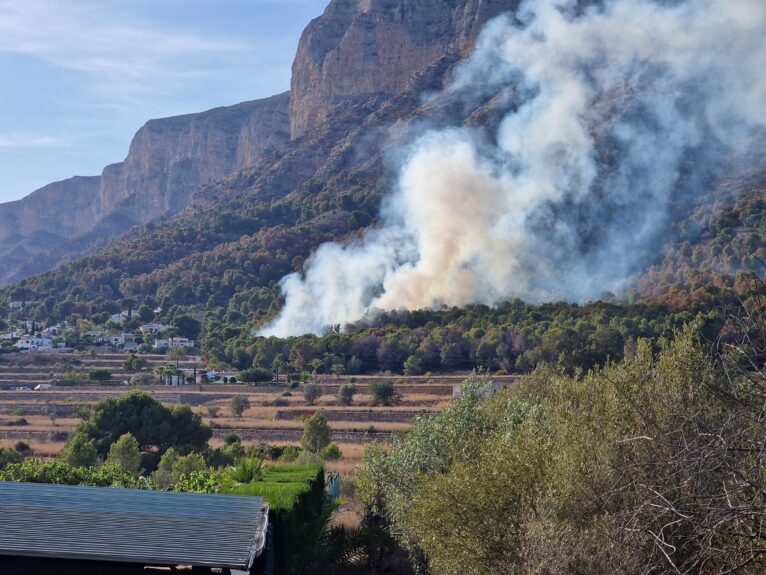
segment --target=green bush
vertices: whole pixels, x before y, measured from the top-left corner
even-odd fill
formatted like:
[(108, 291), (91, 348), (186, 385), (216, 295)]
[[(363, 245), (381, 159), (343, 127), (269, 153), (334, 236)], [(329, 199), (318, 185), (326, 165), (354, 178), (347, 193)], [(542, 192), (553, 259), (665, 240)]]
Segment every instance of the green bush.
[(59, 460), (45, 461), (35, 458), (31, 458), (19, 463), (9, 464), (0, 474), (0, 481), (4, 481), (69, 485), (81, 485), (105, 487), (119, 487), (132, 488), (137, 487), (136, 479), (117, 465), (107, 464), (97, 467), (76, 467)]
[(339, 460), (343, 458), (342, 452), (337, 443), (333, 442), (328, 445), (322, 450), (321, 455), (322, 459), (332, 461)]
[(8, 465), (13, 464), (17, 464), (22, 462), (24, 458), (22, 454), (14, 449), (8, 448), (0, 447), (0, 471), (4, 470)]
[(247, 383), (259, 383), (270, 382), (274, 376), (270, 370), (263, 368), (255, 367), (241, 371), (238, 376), (238, 380)]
[(103, 369), (94, 369), (88, 372), (88, 378), (92, 381), (108, 381), (112, 379), (112, 374), (109, 370)]

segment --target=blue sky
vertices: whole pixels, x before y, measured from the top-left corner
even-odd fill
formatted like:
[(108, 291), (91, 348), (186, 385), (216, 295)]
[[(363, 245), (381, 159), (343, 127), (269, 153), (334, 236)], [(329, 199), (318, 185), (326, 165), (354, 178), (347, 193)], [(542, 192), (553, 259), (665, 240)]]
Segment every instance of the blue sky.
[(290, 68), (301, 32), (310, 19), (321, 14), (329, 0), (0, 0), (0, 202), (17, 199), (48, 183), (75, 175), (97, 175), (105, 165), (123, 160), (134, 132), (148, 119), (198, 111), (272, 95), (289, 89)]

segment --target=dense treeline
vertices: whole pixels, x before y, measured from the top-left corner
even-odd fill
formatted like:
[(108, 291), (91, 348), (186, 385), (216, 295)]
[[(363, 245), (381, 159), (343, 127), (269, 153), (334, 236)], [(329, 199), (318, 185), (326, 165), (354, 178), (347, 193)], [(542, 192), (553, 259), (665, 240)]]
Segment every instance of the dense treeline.
[(322, 337), (307, 336), (284, 339), (272, 338), (255, 338), (246, 333), (233, 340), (226, 327), (208, 330), (206, 345), (213, 358), (241, 369), (250, 366), (284, 372), (346, 373), (387, 372), (419, 375), (430, 372), (448, 372), (480, 368), (491, 371), (526, 372), (543, 362), (557, 364), (569, 371), (601, 365), (609, 359), (622, 359), (626, 347), (630, 349), (638, 338), (670, 337), (673, 331), (696, 317), (713, 334), (722, 321), (720, 312), (686, 311), (671, 313), (665, 307), (642, 305), (626, 306), (599, 302), (583, 306), (561, 303), (534, 306), (517, 300), (492, 307), (478, 305), (452, 309), (381, 313), (371, 323), (352, 325)]
[(763, 416), (763, 391), (766, 387), (764, 315), (751, 309), (730, 318), (714, 346), (701, 343), (698, 323), (691, 324), (673, 341), (663, 340), (655, 350), (653, 342), (643, 339), (623, 361), (585, 374), (568, 375), (557, 368), (545, 367), (504, 393), (483, 401), (480, 382), (469, 385), (464, 396), (441, 414), (418, 420), (413, 430), (396, 440), (391, 448), (369, 446), (359, 488), (371, 511), (407, 547), (420, 571), (438, 574), (593, 574), (762, 573), (766, 565), (766, 534), (762, 527), (766, 490), (766, 456), (762, 448), (766, 427)]
[(748, 271), (762, 274), (766, 267), (766, 202), (762, 183), (757, 182), (755, 186), (740, 182), (734, 189), (746, 188), (748, 192), (740, 195), (726, 194), (731, 188), (726, 186), (707, 203), (697, 209), (687, 218), (676, 225), (678, 232), (676, 241), (667, 244), (661, 262), (647, 270), (638, 281), (632, 297), (650, 299), (677, 309), (713, 301), (727, 290), (734, 289), (741, 292), (745, 286)]

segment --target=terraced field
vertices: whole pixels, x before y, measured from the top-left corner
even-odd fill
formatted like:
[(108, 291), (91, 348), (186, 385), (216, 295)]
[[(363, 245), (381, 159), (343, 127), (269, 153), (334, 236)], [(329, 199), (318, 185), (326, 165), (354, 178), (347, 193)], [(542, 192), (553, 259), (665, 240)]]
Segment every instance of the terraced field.
[[(92, 369), (105, 369), (111, 372), (115, 380), (128, 382), (134, 373), (125, 370), (123, 365), (127, 355), (123, 353), (68, 353), (12, 354), (0, 356), (0, 389), (11, 387), (19, 387), (23, 386), (34, 387), (39, 384), (50, 383), (52, 379), (61, 378), (67, 371), (81, 371), (86, 372)], [(163, 355), (150, 354), (145, 356), (148, 365), (147, 370), (151, 371), (154, 367), (170, 363), (169, 359)], [(194, 358), (190, 356), (187, 360), (180, 362), (179, 367), (191, 369), (195, 365)]]
[[(321, 376), (318, 380), (323, 395), (312, 406), (306, 402), (300, 388), (291, 389), (287, 383), (264, 386), (232, 385), (191, 385), (179, 387), (156, 386), (140, 387), (165, 404), (173, 405), (186, 404), (199, 412), (214, 431), (213, 444), (220, 444), (228, 433), (235, 433), (246, 443), (296, 443), (300, 440), (305, 419), (320, 409), (324, 411), (344, 454), (344, 459), (330, 467), (341, 472), (350, 471), (362, 455), (364, 442), (389, 440), (392, 433), (408, 429), (416, 415), (440, 411), (451, 400), (453, 387), (464, 379), (465, 375), (418, 377), (381, 376), (356, 376), (357, 393), (351, 406), (338, 405), (337, 397), (339, 386), (350, 381), (349, 377)], [(78, 414), (82, 407), (108, 397), (120, 396), (134, 388), (128, 386), (97, 386), (55, 387), (48, 391), (8, 391), (9, 387), (29, 386), (46, 383), (70, 370), (85, 371), (95, 368), (109, 369), (117, 380), (129, 380), (131, 375), (122, 369), (126, 354), (106, 353), (102, 354), (21, 354), (0, 357), (0, 402), (0, 445), (11, 445), (20, 440), (28, 442), (39, 456), (53, 456), (59, 451), (79, 421)], [(393, 381), (402, 400), (391, 407), (370, 407), (369, 385), (382, 380)], [(230, 401), (237, 395), (247, 396), (252, 406), (240, 418), (231, 413)], [(167, 363), (167, 357), (147, 356), (149, 367)], [(511, 376), (496, 378), (511, 381)], [(191, 360), (181, 365), (191, 367)]]

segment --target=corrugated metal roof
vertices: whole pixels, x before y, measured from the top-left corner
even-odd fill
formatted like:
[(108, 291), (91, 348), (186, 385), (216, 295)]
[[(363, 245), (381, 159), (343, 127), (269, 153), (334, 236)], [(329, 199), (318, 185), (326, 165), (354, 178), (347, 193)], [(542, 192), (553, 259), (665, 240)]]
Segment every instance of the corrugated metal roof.
[(0, 482), (0, 555), (103, 561), (149, 565), (186, 565), (240, 569), (247, 569), (263, 547), (267, 517), (261, 497), (192, 494), (155, 491)]

